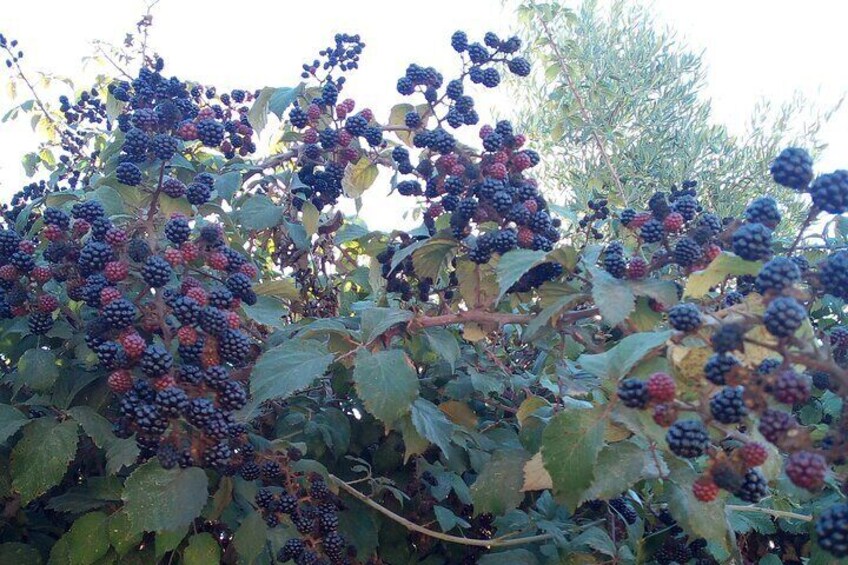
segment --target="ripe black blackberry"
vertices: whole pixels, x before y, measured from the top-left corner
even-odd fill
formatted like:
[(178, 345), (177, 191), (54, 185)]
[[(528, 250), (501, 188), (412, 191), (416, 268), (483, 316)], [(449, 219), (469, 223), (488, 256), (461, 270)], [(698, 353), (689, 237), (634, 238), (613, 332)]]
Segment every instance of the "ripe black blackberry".
[(196, 301), (189, 297), (183, 296), (178, 296), (171, 302), (170, 306), (174, 315), (181, 324), (188, 325), (196, 324), (199, 320), (201, 310)]
[(151, 141), (150, 148), (154, 155), (159, 159), (165, 161), (170, 160), (178, 150), (179, 146), (177, 139), (167, 134), (157, 134)]
[(739, 304), (741, 304), (744, 300), (744, 295), (737, 291), (728, 291), (725, 295), (722, 301), (722, 306), (726, 308)]
[(626, 407), (633, 408), (642, 409), (646, 407), (649, 401), (649, 393), (645, 382), (641, 380), (633, 378), (628, 378), (623, 380), (619, 384), (617, 394), (619, 398)]
[(710, 410), (713, 417), (718, 421), (725, 424), (732, 424), (741, 422), (743, 418), (747, 415), (747, 409), (743, 398), (744, 390), (740, 385), (735, 387), (726, 387), (713, 395), (710, 399)]
[(155, 401), (157, 407), (163, 415), (174, 416), (178, 416), (185, 408), (188, 405), (189, 399), (186, 393), (182, 388), (176, 387), (168, 387), (157, 393)]
[(200, 327), (208, 334), (218, 336), (228, 329), (228, 319), (224, 312), (213, 306), (208, 306), (200, 311)]
[(191, 234), (191, 228), (187, 218), (183, 216), (174, 216), (166, 223), (164, 231), (166, 238), (177, 246), (188, 240)]
[(534, 214), (528, 226), (534, 231), (538, 233), (543, 233), (549, 230), (552, 224), (550, 215), (546, 211), (540, 210)]
[(709, 437), (706, 429), (700, 420), (689, 419), (675, 422), (669, 429), (666, 435), (666, 440), (670, 449), (674, 454), (684, 458), (694, 458), (703, 455), (709, 443)]
[(290, 560), (296, 560), (302, 556), (306, 550), (306, 546), (303, 540), (299, 538), (292, 538), (287, 540), (283, 546), (279, 551), (277, 555), (277, 560), (282, 563), (284, 563)]
[(826, 292), (836, 297), (844, 300), (848, 300), (848, 251), (839, 251), (832, 254), (825, 260), (819, 264), (819, 281)]
[(738, 228), (732, 237), (732, 249), (735, 254), (744, 259), (753, 261), (764, 260), (768, 259), (771, 255), (772, 237), (772, 232), (765, 225), (758, 223), (749, 223)]
[(798, 267), (799, 271), (802, 275), (806, 274), (810, 269), (811, 266), (809, 260), (805, 257), (801, 255), (796, 255), (789, 258)]
[(692, 557), (689, 547), (681, 540), (669, 536), (665, 541), (662, 546), (658, 549), (654, 555), (656, 562), (661, 565), (682, 564), (688, 563)]
[(167, 428), (168, 421), (155, 405), (145, 403), (137, 406), (134, 411), (133, 418), (140, 431), (153, 435), (159, 435), (165, 432)]
[(815, 526), (817, 541), (820, 547), (838, 558), (842, 558), (848, 556), (848, 504), (835, 504), (823, 511), (820, 516), (816, 519)]
[(708, 230), (712, 236), (718, 236), (723, 230), (720, 218), (716, 215), (711, 213), (702, 213), (699, 217), (696, 223), (696, 228)]
[(774, 409), (768, 409), (761, 415), (758, 429), (765, 439), (774, 444), (778, 444), (785, 438), (788, 431), (795, 427), (796, 423), (795, 417), (786, 412)]
[(104, 307), (101, 312), (104, 319), (115, 329), (123, 329), (132, 325), (137, 314), (137, 309), (132, 302), (124, 298), (120, 298), (111, 302)]
[(614, 277), (620, 279), (626, 278), (627, 273), (627, 262), (624, 257), (624, 252), (623, 247), (620, 242), (612, 242), (605, 250), (603, 261), (603, 266), (604, 270)]
[(778, 297), (771, 301), (766, 309), (763, 318), (764, 325), (769, 332), (776, 337), (781, 338), (789, 337), (794, 334), (807, 318), (807, 313), (804, 307), (793, 297)]
[(664, 235), (664, 230), (662, 222), (654, 218), (651, 218), (640, 228), (640, 236), (645, 243), (655, 243), (661, 241)]
[(90, 223), (95, 221), (96, 219), (105, 215), (105, 210), (102, 204), (96, 200), (90, 200), (80, 203), (74, 204), (71, 211), (72, 218), (85, 220)]
[(495, 251), (502, 254), (507, 252), (515, 248), (517, 244), (517, 231), (511, 228), (507, 228), (498, 231), (495, 235), (492, 242), (492, 246)]
[(64, 230), (68, 229), (70, 222), (70, 218), (67, 213), (60, 209), (49, 207), (44, 210), (43, 217), (44, 223), (48, 225), (55, 225)]
[(745, 473), (742, 486), (733, 494), (742, 500), (751, 503), (756, 503), (769, 495), (769, 490), (767, 482), (765, 478), (759, 470), (755, 469), (750, 469)]
[(32, 312), (28, 318), (28, 326), (30, 333), (37, 335), (43, 335), (47, 333), (52, 329), (54, 322), (52, 315), (47, 313), (37, 312)]
[(261, 475), (261, 471), (259, 465), (254, 461), (246, 461), (239, 469), (239, 474), (244, 480), (249, 481), (254, 481), (258, 479)]
[(339, 533), (334, 531), (325, 535), (322, 541), (322, 546), (325, 556), (329, 559), (331, 563), (340, 563), (344, 562), (346, 554), (346, 543), (344, 539)]
[(234, 364), (239, 364), (250, 355), (251, 342), (243, 332), (233, 329), (227, 329), (219, 338), (219, 353), (224, 361)]
[(785, 149), (775, 158), (770, 167), (770, 171), (775, 182), (781, 185), (800, 191), (807, 187), (813, 177), (813, 164), (811, 156), (803, 148), (790, 147)]
[(157, 451), (157, 457), (162, 468), (169, 469), (175, 468), (179, 464), (180, 454), (173, 445), (165, 443), (160, 445)]
[(693, 196), (686, 194), (688, 195), (683, 195), (675, 199), (672, 205), (672, 210), (681, 214), (686, 222), (692, 221), (695, 217), (701, 207)]
[(848, 211), (848, 170), (838, 170), (832, 173), (822, 175), (815, 179), (810, 187), (810, 192), (814, 205), (821, 210), (833, 214), (841, 214)]
[(127, 248), (127, 252), (129, 256), (133, 261), (140, 262), (144, 261), (150, 255), (150, 247), (145, 240), (138, 238), (132, 238), (128, 244)]
[(780, 223), (781, 219), (781, 214), (778, 208), (777, 202), (772, 198), (767, 196), (754, 199), (747, 207), (745, 211), (745, 217), (748, 222), (755, 223), (760, 223), (772, 229)]
[(617, 498), (610, 499), (608, 503), (610, 507), (618, 513), (627, 524), (634, 524), (638, 518), (638, 514), (629, 502), (623, 497), (615, 497)]
[(625, 208), (620, 214), (619, 218), (622, 224), (626, 227), (635, 219), (636, 215), (636, 211), (631, 208)]
[(734, 368), (740, 365), (739, 361), (732, 355), (725, 353), (724, 354), (716, 353), (709, 358), (704, 366), (704, 370), (707, 380), (716, 385), (722, 386), (726, 384), (727, 377)]
[(743, 339), (746, 332), (744, 326), (734, 323), (724, 323), (713, 334), (711, 340), (711, 344), (715, 353), (728, 353), (738, 350), (742, 350), (744, 347)]
[(116, 168), (115, 173), (117, 181), (122, 184), (129, 186), (137, 186), (143, 181), (143, 174), (139, 167), (133, 163), (129, 162), (121, 162)]
[(186, 197), (189, 203), (198, 206), (208, 202), (211, 196), (211, 188), (205, 184), (197, 182), (191, 182), (186, 189)]
[(247, 404), (248, 395), (245, 389), (238, 381), (228, 380), (219, 387), (216, 397), (222, 408), (229, 410), (239, 410)]
[(101, 271), (108, 262), (112, 261), (114, 257), (114, 253), (111, 247), (105, 243), (94, 241), (89, 241), (81, 248), (78, 260), (78, 265), (81, 271), (85, 275)]
[(143, 373), (149, 377), (159, 377), (169, 372), (173, 365), (173, 359), (170, 353), (161, 345), (156, 344), (147, 346), (144, 352), (141, 359), (140, 367)]
[(197, 138), (205, 145), (209, 147), (218, 147), (223, 142), (225, 133), (224, 126), (218, 122), (212, 119), (203, 119), (196, 124)]
[(29, 254), (22, 251), (17, 251), (9, 257), (8, 263), (16, 268), (19, 273), (28, 274), (35, 268), (35, 261), (32, 255)]
[(801, 273), (796, 263), (790, 259), (783, 257), (776, 257), (765, 264), (757, 276), (755, 283), (758, 292), (762, 294), (770, 291), (778, 293), (800, 281), (801, 277)]
[(172, 273), (172, 269), (169, 263), (162, 257), (155, 255), (147, 258), (142, 269), (142, 276), (145, 282), (150, 286), (154, 288), (159, 288), (165, 286), (169, 281)]
[(703, 322), (700, 309), (695, 304), (687, 303), (682, 303), (674, 306), (668, 311), (669, 323), (676, 330), (686, 332), (690, 332), (699, 328)]
[(671, 209), (668, 203), (665, 193), (661, 192), (657, 192), (650, 197), (647, 205), (653, 216), (653, 217), (661, 222), (667, 216), (671, 213)]

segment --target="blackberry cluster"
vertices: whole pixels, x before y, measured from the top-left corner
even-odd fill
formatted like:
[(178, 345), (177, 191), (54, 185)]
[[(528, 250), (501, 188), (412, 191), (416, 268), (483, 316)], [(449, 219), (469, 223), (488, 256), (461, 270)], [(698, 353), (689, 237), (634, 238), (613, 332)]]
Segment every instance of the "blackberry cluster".
[[(604, 198), (596, 198), (588, 200), (587, 204), (589, 211), (581, 217), (578, 223), (580, 228), (587, 231), (587, 237), (598, 240), (604, 237), (603, 233), (598, 229), (598, 223), (608, 219), (610, 215), (610, 211), (608, 207), (608, 199)], [(625, 226), (635, 213), (632, 209), (628, 209), (622, 212), (620, 219)]]
[(378, 254), (377, 259), (381, 266), (381, 274), (387, 282), (386, 287), (387, 292), (399, 294), (402, 300), (409, 301), (416, 297), (423, 302), (427, 302), (433, 289), (433, 280), (429, 278), (420, 278), (416, 275), (411, 255), (407, 255), (402, 261), (393, 266), (395, 255), (406, 247), (426, 238), (422, 237), (412, 237), (404, 233), (399, 235), (400, 241), (390, 241), (385, 250)]

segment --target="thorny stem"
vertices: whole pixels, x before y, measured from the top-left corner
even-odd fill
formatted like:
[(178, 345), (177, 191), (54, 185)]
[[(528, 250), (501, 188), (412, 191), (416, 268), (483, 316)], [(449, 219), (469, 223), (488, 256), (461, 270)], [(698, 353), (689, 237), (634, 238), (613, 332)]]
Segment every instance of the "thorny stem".
[(381, 505), (334, 475), (329, 475), (330, 480), (340, 488), (373, 509), (410, 530), (439, 540), (463, 545), (488, 548), (501, 547), (511, 547), (546, 541), (553, 538), (553, 534), (549, 533), (515, 539), (489, 539), (491, 540), (465, 538), (431, 530), (412, 522)]

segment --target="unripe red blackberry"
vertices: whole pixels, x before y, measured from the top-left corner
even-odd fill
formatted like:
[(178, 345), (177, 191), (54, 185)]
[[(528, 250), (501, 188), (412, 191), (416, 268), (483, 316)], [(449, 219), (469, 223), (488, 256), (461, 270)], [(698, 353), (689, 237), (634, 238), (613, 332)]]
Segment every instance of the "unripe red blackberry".
[(707, 476), (702, 476), (695, 481), (692, 486), (693, 493), (696, 499), (702, 502), (710, 502), (716, 499), (720, 489), (713, 481), (711, 477)]
[(649, 396), (652, 401), (661, 403), (674, 401), (676, 391), (676, 387), (674, 379), (668, 373), (659, 372), (651, 375), (647, 381), (646, 386)]
[(130, 391), (133, 386), (133, 380), (131, 372), (123, 369), (112, 372), (107, 379), (107, 383), (111, 391), (117, 394), (124, 394)]
[(785, 471), (792, 483), (799, 487), (812, 491), (818, 490), (823, 485), (828, 470), (828, 466), (824, 457), (818, 454), (805, 451), (799, 451), (790, 455), (785, 467)]
[(676, 421), (678, 413), (677, 409), (671, 404), (657, 404), (654, 408), (652, 415), (652, 418), (656, 424), (662, 427), (669, 427)]
[(644, 278), (648, 271), (649, 266), (646, 260), (640, 256), (635, 256), (630, 258), (627, 264), (626, 274), (629, 279), (636, 280)]
[(749, 468), (760, 466), (765, 463), (768, 457), (768, 450), (763, 444), (756, 442), (748, 442), (738, 450), (744, 464)]
[(679, 232), (682, 228), (685, 221), (683, 215), (677, 212), (673, 212), (668, 215), (663, 221), (663, 227), (667, 233), (675, 233)]

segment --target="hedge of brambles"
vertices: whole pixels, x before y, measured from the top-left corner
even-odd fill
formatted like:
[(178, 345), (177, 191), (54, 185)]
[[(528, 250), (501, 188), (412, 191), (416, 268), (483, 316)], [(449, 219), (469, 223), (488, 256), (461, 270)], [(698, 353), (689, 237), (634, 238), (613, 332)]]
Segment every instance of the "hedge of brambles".
[[(163, 59), (143, 52), (136, 78), (116, 75), (51, 105), (38, 96), (11, 110), (43, 120), (47, 138), (24, 162), (37, 179), (4, 206), (0, 246), (0, 353), (5, 371), (0, 394), (4, 512), (0, 556), (21, 562), (378, 563), (716, 562), (809, 557), (817, 563), (848, 556), (848, 509), (843, 500), (846, 437), (841, 416), (848, 378), (848, 327), (844, 325), (848, 270), (841, 215), (848, 211), (848, 171), (817, 175), (805, 150), (791, 147), (775, 157), (766, 187), (795, 192), (811, 206), (806, 227), (824, 230), (821, 236), (777, 239), (781, 208), (771, 197), (752, 198), (742, 218), (720, 218), (700, 203), (694, 179), (655, 194), (640, 207), (600, 194), (577, 212), (552, 205), (532, 172), (542, 158), (508, 120), (481, 125), (472, 93), (499, 85), (504, 72), (527, 77), (532, 71), (517, 38), (488, 33), (478, 42), (457, 31), (450, 40), (462, 65), (452, 80), (433, 68), (412, 63), (394, 86), (404, 101), (385, 112), (361, 107), (343, 95), (347, 75), (358, 67), (365, 46), (360, 36), (341, 34), (304, 67), (297, 87), (223, 91), (165, 75)], [(340, 201), (376, 189), (380, 170), (391, 173), (391, 188), (423, 211), (420, 229), (379, 234), (336, 211)], [(271, 155), (255, 156), (270, 113), (283, 120)], [(0, 37), (13, 76), (24, 82), (23, 55), (13, 40)], [(472, 128), (480, 134), (475, 148), (460, 142), (456, 130)]]

